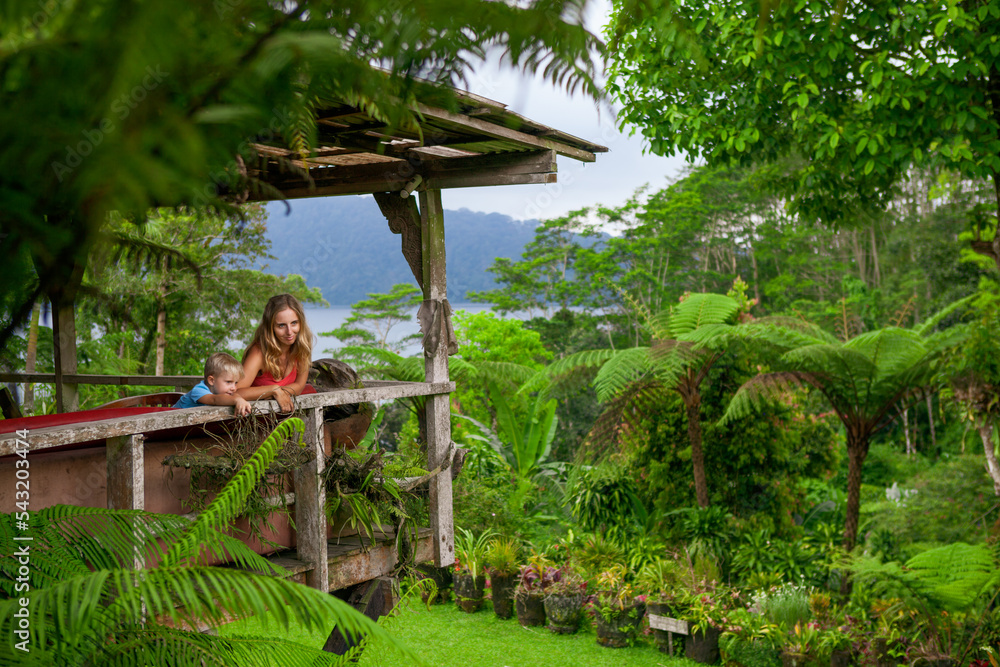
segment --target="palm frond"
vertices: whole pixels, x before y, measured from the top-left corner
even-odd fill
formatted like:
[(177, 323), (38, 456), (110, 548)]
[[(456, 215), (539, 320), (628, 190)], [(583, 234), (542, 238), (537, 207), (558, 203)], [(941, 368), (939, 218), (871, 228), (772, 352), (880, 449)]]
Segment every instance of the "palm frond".
[(733, 397), (726, 411), (718, 422), (721, 426), (734, 420), (743, 418), (760, 409), (766, 403), (775, 402), (795, 389), (807, 383), (809, 379), (807, 374), (796, 371), (785, 371), (757, 375), (741, 386)]
[(264, 440), (250, 459), (234, 476), (182, 536), (171, 545), (163, 560), (164, 565), (173, 565), (199, 556), (203, 548), (219, 557), (224, 556), (216, 544), (208, 541), (234, 519), (250, 494), (254, 491), (257, 483), (266, 473), (268, 467), (289, 439), (304, 432), (304, 424), (300, 418), (289, 418), (278, 425), (270, 435)]
[(608, 403), (604, 412), (599, 416), (578, 453), (579, 459), (595, 461), (603, 457), (606, 452), (623, 441), (625, 435), (640, 432), (642, 420), (667, 398), (667, 391), (659, 382), (637, 382), (628, 386)]
[(964, 308), (976, 298), (976, 294), (973, 294), (949, 304), (930, 317), (919, 325), (913, 329), (919, 336), (925, 337), (931, 333), (937, 326), (943, 320), (957, 311)]
[(673, 306), (670, 310), (659, 313), (652, 318), (651, 324), (657, 339), (671, 339), (688, 334), (705, 325), (732, 322), (739, 310), (739, 304), (731, 297), (712, 293), (695, 293), (686, 296), (683, 301)]
[(609, 359), (617, 354), (619, 350), (607, 349), (600, 349), (596, 350), (586, 350), (569, 355), (548, 366), (549, 375), (555, 380), (561, 376), (582, 369), (593, 369), (601, 366)]
[(602, 402), (608, 401), (632, 384), (648, 374), (653, 370), (653, 361), (649, 347), (636, 347), (620, 350), (606, 360), (595, 377), (594, 382), (598, 400)]

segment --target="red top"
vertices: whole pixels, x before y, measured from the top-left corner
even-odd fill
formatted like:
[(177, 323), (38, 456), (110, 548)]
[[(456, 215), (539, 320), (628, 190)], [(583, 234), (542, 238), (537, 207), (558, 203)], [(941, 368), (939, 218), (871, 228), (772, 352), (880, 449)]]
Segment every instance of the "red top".
[[(297, 368), (293, 368), (290, 373), (281, 380), (275, 380), (271, 374), (265, 370), (261, 370), (259, 375), (256, 376), (250, 386), (270, 386), (274, 385), (281, 386), (288, 386), (295, 382), (297, 375)], [(316, 393), (315, 388), (307, 384), (301, 393), (302, 395)]]
[(265, 370), (261, 370), (259, 374), (254, 379), (251, 386), (270, 386), (274, 385), (281, 386), (286, 386), (294, 383), (297, 376), (297, 368), (294, 366), (290, 373), (280, 380), (275, 380), (271, 374)]

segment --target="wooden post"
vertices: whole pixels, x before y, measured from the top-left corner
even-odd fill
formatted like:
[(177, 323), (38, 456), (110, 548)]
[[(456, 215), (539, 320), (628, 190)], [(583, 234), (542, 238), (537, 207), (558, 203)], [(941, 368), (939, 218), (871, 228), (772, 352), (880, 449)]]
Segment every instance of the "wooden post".
[(134, 434), (107, 438), (106, 443), (107, 478), (107, 509), (144, 510), (144, 438), (142, 434)]
[(303, 420), (305, 424), (304, 442), (310, 453), (308, 462), (296, 470), (294, 475), (296, 539), (299, 560), (311, 563), (312, 569), (306, 572), (306, 585), (327, 592), (329, 589), (329, 570), (327, 542), (327, 524), (325, 512), (325, 487), (320, 475), (324, 469), (323, 408), (311, 408), (304, 411)]
[[(144, 436), (140, 434), (133, 434), (106, 438), (106, 463), (107, 469), (106, 484), (108, 509), (133, 510), (144, 510)], [(135, 533), (135, 548), (134, 569), (139, 570), (144, 567), (144, 551), (140, 536)]]
[(53, 305), (53, 329), (55, 365), (56, 404), (57, 412), (61, 413), (78, 411), (78, 395), (77, 384), (63, 384), (62, 376), (68, 374), (76, 374), (77, 370), (76, 337), (75, 316), (73, 304), (57, 306)]
[[(424, 299), (438, 301), (446, 300), (446, 267), (443, 210), (440, 190), (420, 191), (420, 204)], [(433, 478), (429, 485), (429, 511), (434, 543), (434, 561), (436, 566), (443, 567), (454, 563), (454, 537), (451, 474), (442, 474)], [(428, 455), (428, 470), (442, 464), (449, 451), (451, 440), (449, 394), (427, 397), (426, 404)], [(433, 355), (425, 358), (425, 381), (430, 382), (448, 382), (448, 341), (441, 341)]]

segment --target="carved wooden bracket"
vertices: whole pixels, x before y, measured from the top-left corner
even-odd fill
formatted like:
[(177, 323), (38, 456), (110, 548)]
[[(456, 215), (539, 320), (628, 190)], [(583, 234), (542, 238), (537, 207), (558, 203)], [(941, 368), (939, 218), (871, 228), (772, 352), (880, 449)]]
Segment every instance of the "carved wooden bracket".
[(420, 218), (415, 197), (401, 198), (397, 192), (377, 192), (373, 195), (381, 211), (386, 218), (390, 229), (395, 234), (400, 234), (402, 251), (420, 288), (424, 289)]

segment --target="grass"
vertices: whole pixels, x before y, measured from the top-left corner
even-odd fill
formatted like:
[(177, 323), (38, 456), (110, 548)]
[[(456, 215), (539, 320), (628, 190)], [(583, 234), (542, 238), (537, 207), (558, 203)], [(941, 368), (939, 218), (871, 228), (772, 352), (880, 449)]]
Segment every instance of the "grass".
[[(639, 642), (634, 648), (611, 649), (598, 646), (593, 630), (584, 629), (576, 635), (556, 635), (543, 628), (522, 628), (515, 619), (499, 620), (487, 606), (480, 612), (473, 614), (462, 613), (454, 604), (435, 605), (429, 610), (419, 603), (403, 610), (398, 616), (383, 621), (399, 640), (424, 657), (424, 664), (430, 667), (452, 667), (458, 665), (465, 667), (558, 667), (585, 664), (589, 667), (689, 667), (699, 664), (682, 658), (673, 658), (659, 652), (652, 643)], [(264, 629), (259, 620), (249, 619), (220, 628), (220, 635), (235, 635), (279, 636), (315, 647), (322, 647), (327, 636), (314, 635), (299, 629), (287, 632), (272, 624), (270, 629)], [(365, 651), (359, 663), (363, 667), (383, 667), (410, 664), (386, 648), (374, 646)]]

